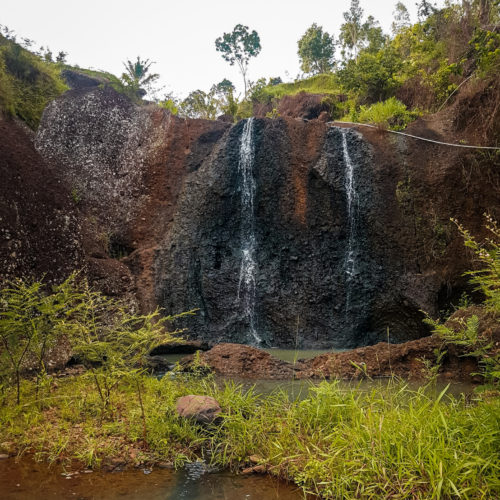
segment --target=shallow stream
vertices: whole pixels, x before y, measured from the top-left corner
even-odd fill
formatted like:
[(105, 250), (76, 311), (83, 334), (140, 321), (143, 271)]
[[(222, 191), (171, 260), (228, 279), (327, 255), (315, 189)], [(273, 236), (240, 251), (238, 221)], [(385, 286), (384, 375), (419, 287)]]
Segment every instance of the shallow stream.
[[(60, 465), (50, 467), (26, 457), (19, 460), (12, 458), (0, 460), (0, 499), (32, 500), (47, 499), (112, 500), (116, 499), (131, 500), (174, 500), (178, 499), (199, 500), (298, 500), (304, 497), (296, 487), (266, 476), (250, 475), (237, 475), (226, 472), (211, 472), (200, 462), (190, 464), (183, 470), (179, 471), (157, 468), (153, 470), (137, 469), (118, 472), (95, 472), (78, 469), (64, 471)], [(299, 380), (257, 380), (239, 379), (232, 377), (230, 380), (258, 393), (267, 394), (277, 390), (285, 392), (291, 400), (307, 398), (312, 388), (321, 381)], [(310, 358), (328, 351), (303, 351), (271, 349), (267, 351), (281, 359), (292, 362), (302, 358)], [(386, 386), (389, 382), (388, 378), (355, 382), (339, 381), (339, 387), (347, 391), (353, 388), (360, 391), (368, 391), (377, 386)], [(446, 393), (455, 395), (472, 393), (473, 385), (453, 382)], [(433, 388), (428, 390), (439, 394), (448, 383), (438, 382)], [(171, 364), (177, 361), (185, 355), (170, 355), (164, 356)], [(413, 389), (418, 389), (420, 383), (407, 383)], [(222, 384), (228, 380), (221, 377), (217, 381)]]
[(57, 499), (98, 500), (173, 500), (181, 499), (192, 500), (298, 500), (304, 498), (299, 490), (295, 487), (266, 476), (250, 475), (246, 476), (227, 473), (207, 473), (202, 465), (196, 462), (181, 472), (165, 469), (145, 470), (130, 470), (119, 472), (89, 472), (65, 473), (59, 465), (50, 467), (45, 464), (35, 462), (28, 458), (17, 460), (11, 458), (0, 460), (0, 499), (5, 500), (34, 500)]

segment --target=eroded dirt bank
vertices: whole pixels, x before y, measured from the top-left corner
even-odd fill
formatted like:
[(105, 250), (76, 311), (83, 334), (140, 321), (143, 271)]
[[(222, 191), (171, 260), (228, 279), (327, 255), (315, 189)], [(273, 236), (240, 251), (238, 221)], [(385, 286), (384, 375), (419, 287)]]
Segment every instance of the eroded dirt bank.
[[(450, 380), (469, 382), (482, 382), (481, 369), (478, 365), (478, 358), (471, 354), (472, 349), (464, 346), (447, 343), (438, 334), (399, 344), (380, 343), (347, 351), (322, 354), (311, 359), (298, 359), (296, 363), (285, 362), (274, 357), (269, 353), (256, 348), (239, 344), (218, 344), (208, 351), (200, 354), (200, 361), (219, 375), (253, 379), (328, 379), (332, 378), (352, 380), (368, 377), (374, 378), (395, 376), (411, 380), (420, 380), (430, 376), (432, 369), (439, 363), (438, 372), (441, 377)], [(459, 310), (451, 316), (446, 325), (457, 331), (463, 328), (467, 319), (474, 315), (480, 318), (479, 337), (489, 349), (489, 356), (496, 356), (500, 350), (500, 322), (497, 316), (481, 307), (474, 306), (464, 310)], [(187, 370), (191, 365), (193, 356), (184, 358), (183, 364)]]

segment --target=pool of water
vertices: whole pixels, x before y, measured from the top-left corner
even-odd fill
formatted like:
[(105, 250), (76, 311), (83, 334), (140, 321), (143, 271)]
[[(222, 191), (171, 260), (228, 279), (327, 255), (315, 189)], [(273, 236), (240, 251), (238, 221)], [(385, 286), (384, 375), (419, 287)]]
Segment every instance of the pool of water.
[(245, 476), (219, 472), (210, 474), (200, 462), (192, 464), (182, 471), (175, 471), (166, 469), (142, 470), (132, 470), (117, 472), (87, 472), (80, 470), (64, 470), (59, 466), (49, 466), (24, 458), (18, 461), (11, 458), (0, 461), (0, 499), (5, 500), (34, 500), (57, 499), (98, 500), (172, 500), (180, 499), (197, 500), (297, 500), (304, 498), (297, 488), (266, 476), (249, 475)]
[[(275, 391), (282, 391), (286, 393), (290, 400), (304, 399), (309, 396), (311, 388), (315, 387), (323, 381), (319, 380), (257, 380), (239, 379), (235, 377), (227, 378), (220, 377), (216, 380), (222, 385), (229, 380), (242, 385), (246, 389), (251, 389), (260, 394), (269, 394)], [(368, 392), (376, 388), (391, 390), (391, 386), (399, 383), (388, 378), (382, 378), (378, 379), (365, 379), (357, 381), (350, 381), (342, 380), (336, 381), (340, 390), (349, 391), (354, 390), (362, 392)], [(458, 397), (462, 394), (471, 394), (476, 386), (474, 384), (463, 382), (455, 382), (449, 383), (444, 380), (438, 380), (437, 382), (426, 389), (427, 393), (432, 396), (437, 396), (446, 387), (448, 387), (446, 394)], [(422, 385), (423, 381), (403, 381), (412, 390), (418, 390)]]

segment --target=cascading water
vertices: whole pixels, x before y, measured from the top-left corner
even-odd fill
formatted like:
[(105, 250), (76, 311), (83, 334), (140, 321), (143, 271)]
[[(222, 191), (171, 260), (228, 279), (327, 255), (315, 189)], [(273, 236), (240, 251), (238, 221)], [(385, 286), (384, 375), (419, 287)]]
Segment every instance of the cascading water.
[(256, 187), (253, 174), (254, 156), (254, 118), (249, 118), (244, 125), (240, 145), (238, 172), (241, 185), (241, 217), (240, 236), (242, 257), (241, 261), (237, 297), (238, 303), (241, 304), (243, 316), (248, 322), (253, 343), (260, 344), (262, 340), (256, 332), (255, 323), (256, 267), (255, 256), (256, 243), (255, 234), (254, 200)]
[(345, 165), (345, 188), (347, 203), (347, 215), (348, 239), (345, 256), (345, 261), (344, 265), (346, 281), (346, 315), (350, 313), (352, 289), (352, 281), (357, 272), (356, 265), (356, 241), (358, 210), (359, 200), (354, 175), (355, 166), (350, 156), (347, 141), (348, 129), (341, 129), (342, 137), (343, 157)]

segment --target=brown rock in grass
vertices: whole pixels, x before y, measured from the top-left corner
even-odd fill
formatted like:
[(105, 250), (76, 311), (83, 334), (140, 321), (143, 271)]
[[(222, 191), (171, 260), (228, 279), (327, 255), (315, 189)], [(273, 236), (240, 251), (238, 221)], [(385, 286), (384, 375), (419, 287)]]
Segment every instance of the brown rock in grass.
[(188, 395), (178, 398), (176, 405), (176, 411), (179, 416), (185, 418), (193, 419), (198, 423), (204, 424), (213, 423), (217, 421), (221, 412), (220, 404), (213, 398), (208, 396), (194, 395)]

